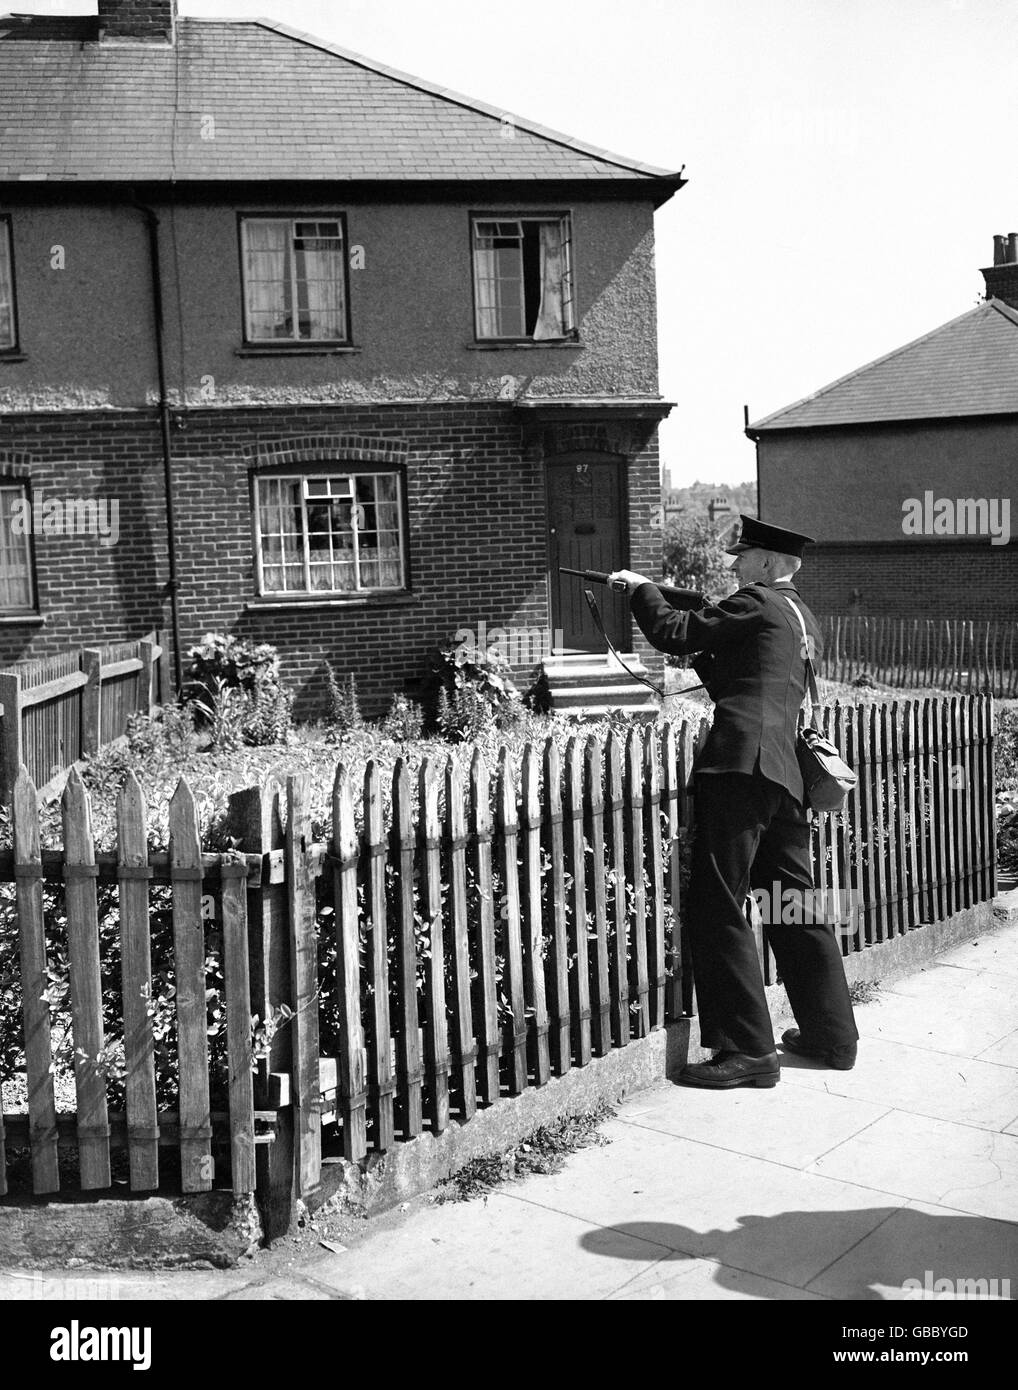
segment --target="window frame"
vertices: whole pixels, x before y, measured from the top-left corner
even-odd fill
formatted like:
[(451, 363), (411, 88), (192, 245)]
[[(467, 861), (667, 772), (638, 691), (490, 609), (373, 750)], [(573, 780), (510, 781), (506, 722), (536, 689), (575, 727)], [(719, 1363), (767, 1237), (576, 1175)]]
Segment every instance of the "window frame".
[[(500, 211), (473, 211), (469, 212), (468, 235), (473, 315), (473, 342), (478, 345), (529, 345), (539, 347), (579, 342), (579, 329), (577, 311), (576, 269), (574, 248), (575, 234), (573, 209), (555, 209), (531, 211), (509, 210), (504, 208)], [(532, 335), (482, 336), (479, 332), (479, 306), (476, 249), (476, 224), (485, 221), (550, 222), (566, 223), (568, 232), (565, 242), (566, 250), (566, 269), (564, 280), (569, 289), (569, 307), (572, 324), (561, 337), (536, 340)]]
[[(401, 466), (338, 461), (330, 466), (327, 461), (315, 460), (301, 466), (289, 465), (252, 472), (250, 483), (255, 598), (259, 604), (330, 603), (359, 603), (388, 600), (411, 592), (406, 468)], [(400, 575), (400, 585), (382, 588), (270, 590), (265, 589), (263, 538), (261, 526), (260, 483), (276, 481), (301, 480), (302, 560), (305, 582), (310, 581), (309, 535), (307, 517), (307, 498), (304, 486), (308, 481), (378, 476), (392, 477), (396, 480)], [(355, 579), (359, 560), (355, 541)]]
[[(25, 534), (28, 583), (29, 589), (29, 602), (27, 606), (5, 607), (0, 604), (0, 622), (37, 617), (39, 613), (39, 592), (35, 545), (34, 525)], [(27, 477), (0, 473), (0, 494), (4, 491), (17, 491), (20, 497), (27, 502), (30, 516), (34, 517), (31, 479)]]
[[(241, 288), (242, 344), (244, 350), (270, 352), (311, 352), (324, 349), (353, 347), (351, 323), (349, 249), (350, 245), (346, 213), (341, 211), (313, 212), (282, 209), (253, 211), (245, 210), (237, 212), (237, 239)], [(256, 221), (295, 222), (302, 221), (334, 221), (340, 225), (342, 243), (344, 330), (345, 336), (341, 338), (253, 338), (249, 336), (250, 323), (246, 263), (247, 249), (245, 228), (247, 223)]]
[(8, 345), (0, 345), (0, 357), (21, 355), (17, 291), (17, 279), (15, 261), (13, 226), (13, 219), (10, 214), (0, 213), (0, 242), (6, 243), (8, 266), (11, 288), (12, 342)]

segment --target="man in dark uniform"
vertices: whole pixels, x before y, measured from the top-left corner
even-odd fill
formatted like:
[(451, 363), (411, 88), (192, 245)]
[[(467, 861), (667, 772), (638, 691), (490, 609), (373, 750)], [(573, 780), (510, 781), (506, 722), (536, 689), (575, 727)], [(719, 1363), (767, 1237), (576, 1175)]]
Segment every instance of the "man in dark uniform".
[[(695, 611), (676, 611), (646, 577), (623, 570), (610, 577), (626, 581), (634, 617), (648, 640), (658, 649), (676, 655), (698, 654), (693, 664), (715, 704), (712, 728), (694, 771), (696, 826), (686, 915), (703, 1046), (718, 1050), (711, 1062), (686, 1066), (680, 1078), (688, 1084), (720, 1088), (744, 1085), (773, 1086), (781, 1076), (755, 941), (745, 908), (750, 889), (780, 890), (782, 901), (813, 888), (809, 820), (796, 750), (798, 718), (806, 687), (806, 654), (819, 651), (819, 626), (791, 581), (811, 538), (743, 515), (740, 540), (728, 549), (740, 587), (733, 595)], [(764, 928), (798, 1026), (782, 1035), (785, 1047), (845, 1070), (854, 1064), (858, 1039), (838, 941), (831, 926), (813, 918), (810, 898), (804, 898), (794, 924), (782, 924), (781, 903), (772, 903)]]

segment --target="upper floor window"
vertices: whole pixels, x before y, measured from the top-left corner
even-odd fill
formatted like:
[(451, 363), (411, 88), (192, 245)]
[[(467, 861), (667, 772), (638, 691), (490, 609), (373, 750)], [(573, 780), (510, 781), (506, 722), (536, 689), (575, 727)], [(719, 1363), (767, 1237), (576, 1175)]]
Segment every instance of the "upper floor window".
[(348, 595), (406, 588), (400, 473), (331, 473), (297, 476), (263, 476), (255, 479), (255, 504), (258, 588), (261, 595), (327, 594)]
[(566, 215), (505, 217), (499, 216), (473, 218), (473, 260), (477, 339), (546, 340), (562, 339), (575, 333), (575, 326), (570, 217)]
[(13, 259), (11, 236), (11, 226), (9, 218), (0, 217), (0, 351), (17, 349), (17, 331), (14, 294)]
[(247, 342), (345, 343), (349, 340), (344, 220), (340, 216), (299, 218), (258, 216), (241, 219), (245, 308), (245, 337)]
[(6, 482), (0, 485), (0, 613), (20, 613), (33, 610), (35, 601), (31, 555), (31, 527), (25, 517), (30, 516), (26, 484)]

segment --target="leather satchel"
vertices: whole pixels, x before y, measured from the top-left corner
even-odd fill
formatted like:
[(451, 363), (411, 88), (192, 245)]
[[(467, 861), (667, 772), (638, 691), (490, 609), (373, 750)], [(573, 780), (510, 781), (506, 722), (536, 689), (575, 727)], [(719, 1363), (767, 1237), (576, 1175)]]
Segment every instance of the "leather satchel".
[(810, 720), (799, 730), (796, 751), (804, 786), (804, 799), (813, 810), (820, 812), (836, 811), (841, 808), (848, 794), (857, 784), (857, 775), (842, 757), (837, 747), (820, 732), (816, 722), (816, 714), (819, 698), (814, 669), (809, 649), (809, 640), (804, 620), (798, 607), (787, 595), (783, 595), (798, 618), (803, 638), (807, 681), (803, 704), (810, 699)]

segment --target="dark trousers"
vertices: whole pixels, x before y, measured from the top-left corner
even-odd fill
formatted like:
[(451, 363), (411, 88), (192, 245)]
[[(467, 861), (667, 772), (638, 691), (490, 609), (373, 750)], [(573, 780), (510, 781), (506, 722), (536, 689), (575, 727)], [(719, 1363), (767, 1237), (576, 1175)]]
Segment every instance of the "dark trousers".
[(744, 909), (750, 889), (766, 889), (770, 911), (764, 913), (764, 931), (804, 1041), (825, 1048), (853, 1042), (858, 1038), (839, 944), (832, 926), (810, 920), (808, 905), (794, 924), (782, 925), (780, 909), (771, 902), (775, 891), (796, 893), (813, 887), (809, 824), (805, 810), (786, 790), (760, 774), (698, 773), (695, 779), (696, 824), (686, 918), (690, 941), (702, 1044), (706, 1047), (759, 1056), (774, 1051), (774, 1038), (754, 935)]

